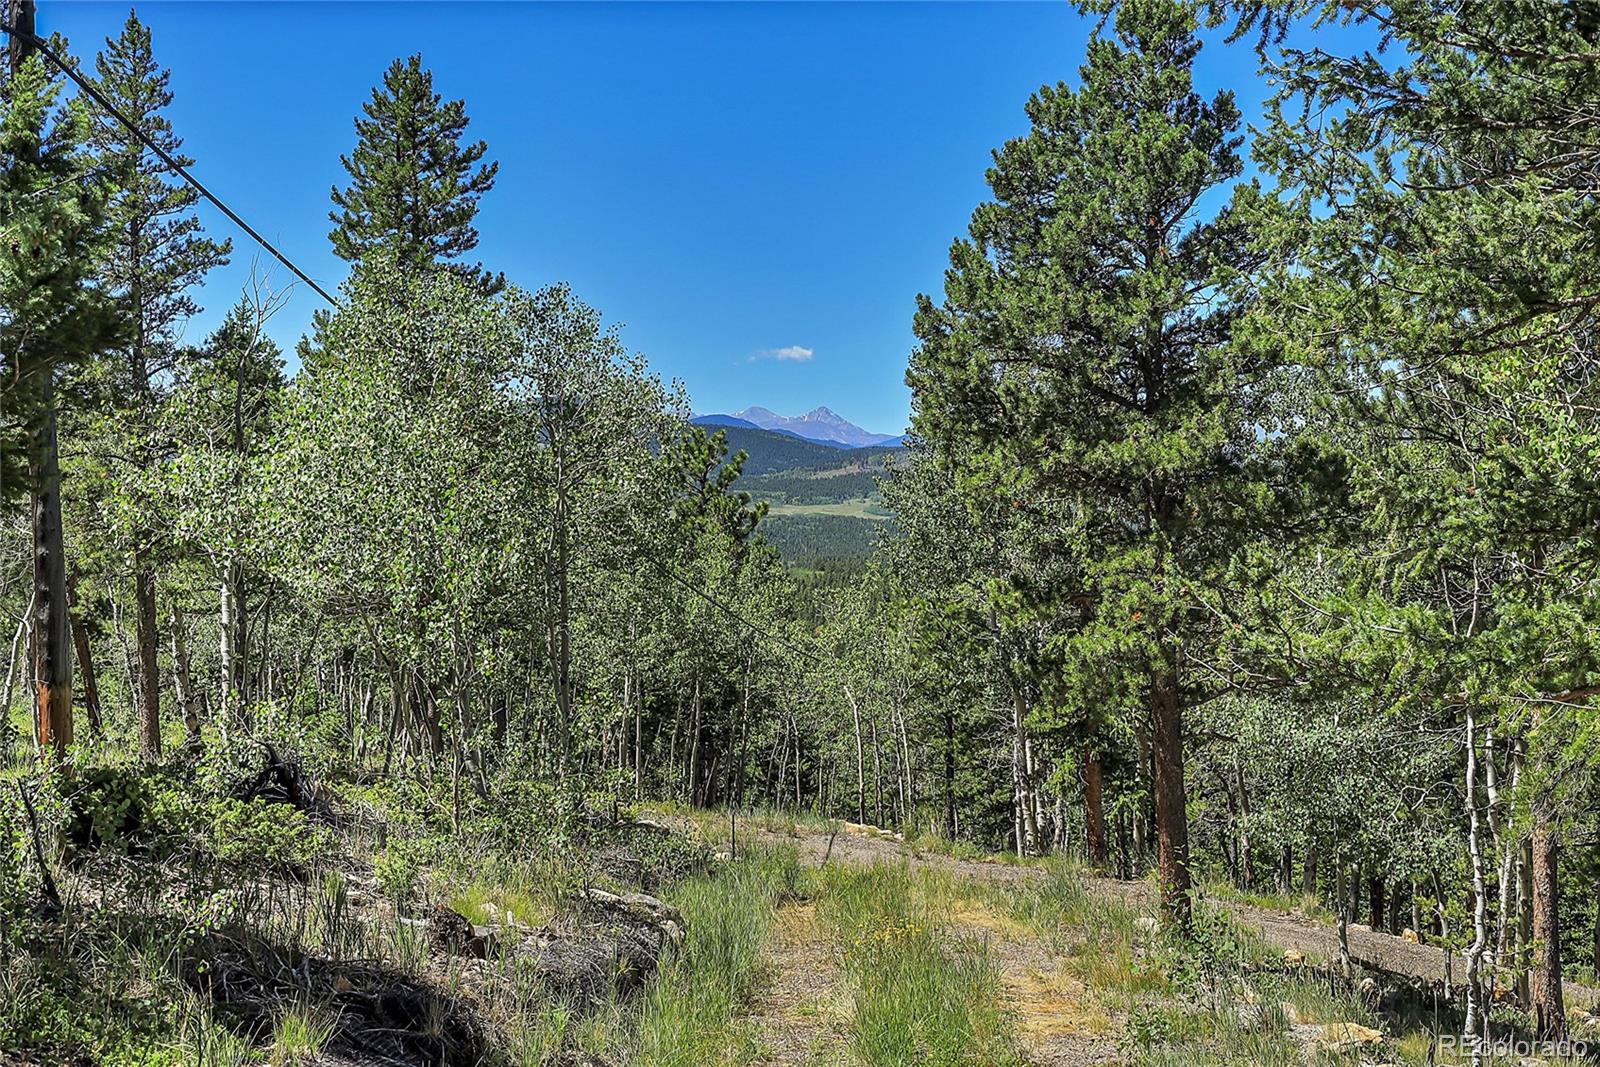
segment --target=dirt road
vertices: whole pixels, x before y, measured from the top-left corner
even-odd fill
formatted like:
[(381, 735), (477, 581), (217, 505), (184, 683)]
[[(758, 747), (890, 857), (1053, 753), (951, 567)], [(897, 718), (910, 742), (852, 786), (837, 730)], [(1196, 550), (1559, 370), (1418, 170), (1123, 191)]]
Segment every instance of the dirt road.
[[(968, 914), (958, 920), (989, 939), (992, 956), (1033, 1061), (1041, 1067), (1069, 1067), (1113, 1061), (1116, 1051), (1113, 1025), (1095, 1011), (1092, 998), (1067, 974), (1044, 944), (994, 915)], [(844, 1030), (846, 1009), (834, 1000), (837, 968), (814, 925), (814, 914), (789, 914), (781, 915), (772, 992), (763, 1010), (774, 1064), (791, 1065), (831, 1061), (816, 1054), (836, 1044)], [(1020, 884), (1044, 875), (1040, 867), (964, 859), (936, 853), (916, 852), (893, 838), (857, 829), (835, 833), (802, 827), (793, 834), (742, 826), (741, 839), (794, 845), (805, 862), (857, 865), (896, 863), (946, 872), (960, 879), (990, 885)], [(1244, 927), (1255, 930), (1273, 947), (1331, 960), (1339, 953), (1336, 927), (1301, 914), (1229, 902), (1223, 904)], [(1347, 930), (1351, 954), (1358, 962), (1432, 982), (1446, 978), (1446, 953), (1438, 946), (1419, 944), (1353, 923)], [(1088, 882), (1095, 891), (1120, 898), (1154, 914), (1158, 898), (1153, 884), (1092, 877)], [(1600, 1004), (1600, 991), (1568, 982), (1565, 991), (1569, 1010)], [(1450, 976), (1459, 983), (1465, 965), (1458, 953), (1450, 963)]]

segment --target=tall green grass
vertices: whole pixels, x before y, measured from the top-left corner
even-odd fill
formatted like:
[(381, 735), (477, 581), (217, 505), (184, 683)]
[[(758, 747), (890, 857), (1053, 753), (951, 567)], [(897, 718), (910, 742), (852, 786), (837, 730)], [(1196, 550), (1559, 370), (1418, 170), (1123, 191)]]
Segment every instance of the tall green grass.
[(974, 937), (954, 936), (941, 929), (905, 867), (878, 865), (864, 869), (829, 868), (823, 873), (818, 915), (838, 939), (851, 996), (850, 1052), (865, 1067), (959, 1067), (982, 1064), (998, 1066), (1024, 1063), (1016, 1045), (1011, 1020), (1003, 1009), (999, 979), (984, 942)]
[(760, 1052), (756, 1034), (741, 1021), (742, 1010), (748, 1003), (761, 977), (763, 952), (779, 902), (799, 894), (803, 873), (794, 848), (764, 850), (752, 848), (718, 872), (688, 880), (671, 895), (688, 923), (688, 935), (680, 955), (673, 959), (643, 1000), (630, 1063), (642, 1067), (703, 1067), (708, 1064), (738, 1064), (753, 1061)]

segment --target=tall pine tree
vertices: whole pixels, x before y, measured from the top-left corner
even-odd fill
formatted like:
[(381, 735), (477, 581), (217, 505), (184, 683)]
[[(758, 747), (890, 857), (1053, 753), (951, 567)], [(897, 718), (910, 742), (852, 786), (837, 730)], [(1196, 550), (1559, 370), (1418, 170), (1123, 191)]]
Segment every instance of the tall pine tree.
[(346, 190), (332, 189), (334, 230), (329, 235), (337, 256), (357, 264), (377, 253), (393, 259), (404, 270), (422, 270), (442, 266), (494, 290), (502, 287), (503, 279), (454, 261), (476, 247), (479, 238), (473, 224), (479, 198), (493, 187), (498, 162), (483, 163), (486, 142), (461, 143), (469, 122), (462, 100), (445, 101), (433, 88), (432, 74), (422, 66), (420, 54), (394, 61), (354, 124), (359, 138), (355, 151), (340, 158), (351, 180)]
[(968, 239), (954, 244), (943, 306), (921, 297), (915, 326), (920, 342), (907, 377), (915, 393), (915, 428), (955, 465), (961, 490), (1025, 508), (1070, 507), (1063, 545), (1081, 555), (1083, 589), (1060, 591), (1094, 607), (1085, 625), (1060, 641), (1075, 688), (1094, 688), (1131, 710), (1137, 700), (1152, 746), (1156, 827), (1165, 914), (1180, 927), (1189, 923), (1191, 886), (1184, 773), (1184, 708), (1211, 695), (1192, 666), (1206, 656), (1208, 599), (1249, 527), (1242, 503), (1253, 497), (1251, 459), (1259, 439), (1251, 383), (1258, 369), (1242, 365), (1229, 340), (1239, 308), (1226, 297), (1229, 282), (1254, 269), (1237, 201), (1211, 216), (1207, 210), (1240, 173), (1238, 112), (1228, 92), (1206, 101), (1193, 88), (1197, 19), (1192, 7), (1176, 0), (1139, 0), (1117, 6), (1113, 33), (1092, 39), (1078, 89), (1043, 87), (1028, 103), (1031, 132), (1004, 145), (987, 177), (996, 198), (975, 211)]
[[(158, 415), (182, 325), (199, 310), (190, 292), (211, 269), (226, 262), (231, 243), (207, 239), (193, 210), (199, 194), (180, 179), (119, 121), (99, 109), (92, 139), (105, 169), (118, 183), (106, 215), (113, 239), (100, 271), (102, 286), (125, 304), (131, 330), (122, 352), (99, 367), (103, 418), (94, 429), (90, 450), (99, 454), (107, 475), (104, 489), (114, 514), (125, 517), (112, 537), (129, 561), (134, 593), (134, 644), (129, 658), (135, 683), (134, 702), (144, 757), (153, 758), (160, 753), (157, 580), (164, 549), (163, 525), (154, 500), (156, 472), (172, 449), (159, 432)], [(168, 73), (155, 63), (150, 30), (131, 11), (121, 34), (108, 42), (96, 61), (96, 88), (143, 132), (184, 165), (191, 163), (164, 112), (172, 100)]]
[[(114, 304), (91, 280), (105, 241), (105, 183), (84, 148), (88, 123), (79, 108), (58, 106), (59, 86), (38, 56), (28, 56), (27, 37), (13, 38), (13, 68), (4, 85), (0, 132), (0, 501), (31, 497), (34, 543), (34, 649), (39, 741), (59, 757), (72, 742), (71, 675), (66, 577), (60, 509), (60, 475), (57, 445), (58, 378), (117, 341), (121, 321)], [(32, 32), (32, 5), (21, 5), (22, 31)]]

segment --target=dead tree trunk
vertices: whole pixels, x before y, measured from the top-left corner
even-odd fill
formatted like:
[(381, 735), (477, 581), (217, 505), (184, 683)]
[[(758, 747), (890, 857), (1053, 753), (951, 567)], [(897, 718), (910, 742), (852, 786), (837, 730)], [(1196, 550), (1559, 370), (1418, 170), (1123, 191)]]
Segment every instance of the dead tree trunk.
[[(104, 739), (103, 718), (98, 689), (98, 684), (89, 636), (81, 613), (77, 608), (77, 600), (73, 581), (69, 575), (68, 587), (69, 617), (75, 654), (82, 684), (85, 708), (88, 719), (91, 736), (97, 740)], [(8, 684), (5, 701), (0, 704), (0, 709), (9, 710), (10, 693)]]

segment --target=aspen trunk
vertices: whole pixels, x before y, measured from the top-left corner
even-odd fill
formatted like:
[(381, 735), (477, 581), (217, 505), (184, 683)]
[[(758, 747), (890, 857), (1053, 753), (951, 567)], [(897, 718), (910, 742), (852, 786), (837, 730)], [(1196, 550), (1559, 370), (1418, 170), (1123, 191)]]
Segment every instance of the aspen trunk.
[(9, 716), (14, 695), (16, 681), (29, 671), (24, 659), (31, 654), (31, 635), (25, 643), (25, 636), (31, 634), (30, 621), (34, 613), (35, 602), (31, 599), (18, 622), (12, 643), (3, 689), (0, 693), (0, 738), (9, 733)]
[(1342, 857), (1336, 854), (1335, 863), (1334, 895), (1337, 917), (1337, 937), (1339, 952), (1339, 971), (1347, 980), (1352, 974), (1348, 940), (1348, 927), (1350, 913), (1348, 895), (1346, 891), (1347, 867)]
[(246, 628), (242, 568), (237, 561), (229, 560), (222, 565), (219, 583), (219, 659), (223, 722), (231, 726), (244, 724), (244, 710), (248, 703), (247, 682)]
[(1484, 1054), (1478, 1034), (1483, 1020), (1482, 992), (1480, 975), (1488, 939), (1484, 867), (1482, 854), (1480, 813), (1476, 795), (1478, 768), (1477, 742), (1474, 713), (1469, 708), (1466, 721), (1466, 776), (1465, 805), (1468, 817), (1468, 847), (1471, 869), (1473, 900), (1473, 939), (1467, 954), (1466, 993), (1467, 1000), (1463, 1026), (1463, 1036), (1469, 1048), (1473, 1067), (1483, 1067)]
[(874, 761), (875, 825), (882, 827), (885, 823), (883, 806), (884, 802), (883, 771), (882, 750), (878, 725), (876, 715), (870, 720)]
[(697, 803), (700, 756), (700, 746), (702, 729), (701, 718), (701, 696), (699, 676), (695, 674), (691, 721), (692, 721), (687, 782), (687, 798), (691, 804)]
[(641, 691), (635, 693), (635, 701), (633, 711), (634, 743), (634, 764), (633, 768), (634, 786), (634, 796), (636, 802), (642, 799), (643, 758), (643, 716), (644, 700), (641, 681)]
[(1595, 921), (1593, 926), (1591, 947), (1593, 960), (1600, 961), (1600, 880), (1596, 880), (1590, 891), (1595, 905)]
[(1518, 871), (1518, 946), (1516, 972), (1516, 989), (1519, 1006), (1526, 1010), (1532, 1010), (1531, 985), (1531, 971), (1533, 946), (1533, 904), (1534, 890), (1532, 840), (1526, 837), (1522, 840)]
[[(173, 661), (175, 691), (179, 709), (183, 717), (187, 736), (192, 740), (198, 741), (200, 734), (200, 722), (188, 651), (184, 620), (180, 609), (173, 605), (169, 619), (171, 650)], [(350, 727), (353, 733), (353, 720)]]
[(1236, 762), (1234, 768), (1235, 785), (1238, 796), (1238, 845), (1239, 873), (1244, 888), (1252, 890), (1256, 887), (1256, 875), (1253, 853), (1249, 833), (1249, 800), (1242, 765)]
[(955, 760), (954, 717), (953, 712), (946, 710), (944, 721), (945, 732), (944, 741), (944, 815), (945, 835), (948, 840), (955, 840), (957, 835), (955, 795)]
[(554, 521), (556, 545), (555, 559), (556, 575), (556, 613), (552, 652), (555, 696), (559, 723), (558, 736), (560, 741), (559, 768), (564, 773), (572, 753), (574, 717), (571, 671), (571, 581), (569, 557), (570, 552), (566, 496), (564, 491), (557, 491)]
[(909, 823), (916, 805), (916, 795), (914, 786), (913, 765), (904, 709), (898, 698), (895, 703), (895, 712), (899, 736), (903, 779), (902, 792), (902, 829), (909, 829)]
[(863, 736), (860, 709), (850, 686), (846, 684), (844, 691), (852, 712), (856, 761), (857, 795), (857, 823), (865, 823), (865, 778)]
[(1012, 682), (1014, 743), (1013, 748), (1013, 770), (1017, 811), (1017, 855), (1038, 855), (1038, 828), (1028, 765), (1027, 698), (1021, 683)]
[(142, 547), (135, 551), (134, 655), (132, 660), (135, 685), (134, 702), (139, 728), (141, 755), (145, 761), (155, 761), (161, 754), (160, 687), (157, 660), (159, 636), (158, 632), (155, 575), (146, 550)]

